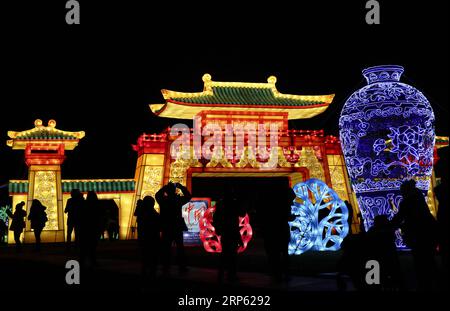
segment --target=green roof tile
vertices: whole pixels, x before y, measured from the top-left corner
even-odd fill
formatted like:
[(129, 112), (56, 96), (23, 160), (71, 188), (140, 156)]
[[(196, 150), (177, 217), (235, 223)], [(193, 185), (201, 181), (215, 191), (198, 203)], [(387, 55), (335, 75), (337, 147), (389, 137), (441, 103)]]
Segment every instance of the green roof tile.
[(237, 87), (212, 87), (213, 93), (212, 95), (205, 95), (194, 97), (172, 97), (173, 101), (196, 104), (224, 104), (247, 105), (260, 105), (283, 106), (307, 106), (320, 104), (323, 102), (317, 101), (311, 101), (295, 98), (280, 98), (275, 96), (271, 88), (259, 88)]
[[(135, 190), (135, 180), (115, 180), (95, 181), (97, 180), (89, 181), (66, 181), (62, 180), (62, 191), (65, 193), (69, 193), (73, 189), (78, 189), (83, 192), (91, 191), (102, 192), (129, 192)], [(27, 181), (13, 181), (9, 183), (8, 188), (10, 193), (27, 193), (29, 184)]]
[(64, 133), (56, 132), (44, 128), (42, 129), (37, 131), (21, 134), (23, 135), (17, 135), (16, 139), (27, 140), (76, 140), (77, 138), (76, 136)]

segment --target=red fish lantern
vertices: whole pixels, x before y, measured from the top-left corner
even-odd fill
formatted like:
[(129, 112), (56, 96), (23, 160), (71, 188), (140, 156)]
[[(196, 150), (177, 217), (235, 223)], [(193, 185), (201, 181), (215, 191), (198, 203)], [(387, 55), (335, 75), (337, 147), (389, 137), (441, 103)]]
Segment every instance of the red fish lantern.
[[(222, 253), (221, 237), (217, 233), (213, 225), (213, 217), (216, 207), (212, 206), (205, 211), (201, 217), (199, 221), (200, 233), (200, 238), (206, 251), (214, 253)], [(252, 228), (249, 222), (249, 215), (247, 214), (243, 217), (239, 217), (239, 225), (241, 237), (243, 245), (238, 248), (238, 253), (243, 252), (247, 247), (248, 243), (251, 239), (253, 233)]]

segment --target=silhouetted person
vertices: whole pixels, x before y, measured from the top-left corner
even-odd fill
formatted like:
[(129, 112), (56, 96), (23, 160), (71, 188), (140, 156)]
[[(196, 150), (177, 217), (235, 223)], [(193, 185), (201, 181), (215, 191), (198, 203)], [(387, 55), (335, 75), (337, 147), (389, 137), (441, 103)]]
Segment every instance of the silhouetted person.
[(411, 250), (414, 261), (418, 284), (418, 289), (423, 290), (428, 289), (434, 285), (436, 270), (436, 264), (434, 258), (437, 237), (436, 232), (437, 228), (435, 219), (431, 214), (422, 192), (417, 188), (414, 180), (409, 180), (402, 183), (400, 190), (403, 198), (401, 202), (397, 213), (392, 220), (392, 225), (396, 228), (401, 228), (404, 241)]
[(385, 215), (379, 215), (374, 218), (374, 224), (367, 233), (366, 238), (366, 243), (368, 246), (368, 259), (378, 261), (380, 265), (380, 290), (398, 290), (403, 288), (402, 283), (401, 270), (396, 247), (395, 240), (396, 238), (394, 229), (390, 223), (388, 217)]
[(351, 204), (347, 199), (345, 202), (344, 202), (347, 208), (348, 212), (348, 216), (347, 223), (348, 221), (349, 230), (348, 234), (352, 234), (352, 224), (354, 212), (353, 214), (353, 208)]
[(440, 184), (434, 188), (435, 195), (438, 201), (438, 207), (437, 218), (439, 235), (439, 250), (442, 260), (444, 270), (443, 273), (443, 286), (448, 290), (449, 282), (449, 273), (448, 269), (449, 265), (449, 234), (450, 236), (449, 227), (449, 199), (448, 195), (449, 191), (448, 174), (449, 174), (448, 165), (449, 160), (448, 157), (448, 153), (449, 147), (447, 147), (438, 149), (439, 160), (435, 165), (435, 171), (436, 177), (440, 178)]
[(291, 214), (291, 207), (296, 196), (293, 190), (289, 187), (284, 187), (280, 189), (275, 189), (274, 193), (269, 193), (265, 196), (260, 197), (260, 206), (263, 238), (271, 276), (274, 281), (280, 281), (284, 278), (288, 279), (289, 263), (288, 247), (290, 239), (290, 230), (289, 221), (293, 221), (296, 217)]
[(138, 242), (141, 250), (142, 260), (142, 274), (144, 278), (148, 275), (152, 279), (156, 276), (156, 272), (160, 243), (160, 216), (154, 208), (155, 202), (154, 198), (150, 196), (146, 196), (143, 200), (138, 201), (134, 215), (137, 219)]
[(239, 201), (234, 188), (230, 185), (226, 185), (225, 190), (224, 197), (217, 202), (217, 207), (213, 217), (213, 224), (220, 239), (222, 247), (222, 252), (220, 258), (218, 276), (219, 282), (222, 282), (226, 271), (227, 271), (227, 279), (232, 282), (237, 281), (237, 252), (239, 247), (243, 245), (239, 225), (239, 217), (245, 217), (245, 211)]
[(88, 268), (90, 268), (96, 264), (96, 250), (100, 234), (100, 210), (99, 201), (97, 195), (94, 191), (89, 191), (85, 202), (81, 205), (80, 220), (79, 222), (80, 226), (79, 230), (80, 236), (79, 242), (80, 250), (80, 264)]
[(41, 234), (46, 222), (48, 220), (46, 212), (45, 213), (46, 208), (39, 200), (35, 199), (33, 199), (32, 203), (28, 217), (28, 221), (29, 219), (31, 223), (31, 230), (32, 228), (34, 232), (35, 240), (36, 250), (40, 250), (41, 238)]
[(83, 194), (81, 193), (79, 189), (73, 189), (71, 192), (71, 198), (69, 198), (66, 204), (65, 211), (63, 212), (67, 213), (67, 243), (71, 244), (72, 236), (72, 232), (76, 233), (75, 234), (75, 243), (78, 244), (79, 236), (79, 230), (80, 214), (84, 200)]
[(364, 222), (364, 218), (363, 218), (361, 213), (359, 212), (357, 215), (359, 223), (359, 232), (362, 234), (366, 233)]
[(368, 289), (368, 285), (365, 280), (365, 276), (368, 271), (365, 267), (367, 260), (369, 260), (369, 256), (367, 241), (365, 232), (346, 236), (341, 244), (341, 248), (342, 254), (337, 264), (338, 273), (337, 276), (337, 284), (339, 290), (346, 290), (346, 284), (343, 277), (345, 275), (349, 276), (355, 289), (360, 290), (364, 290)]
[[(187, 231), (187, 227), (182, 216), (182, 206), (191, 200), (191, 195), (186, 187), (178, 183), (172, 183), (170, 182), (161, 188), (155, 195), (156, 200), (160, 207), (161, 235), (162, 240), (161, 243), (161, 253), (163, 264), (164, 274), (168, 273), (170, 265), (171, 249), (172, 243), (176, 243), (177, 255), (177, 262), (181, 273), (182, 272), (186, 271), (186, 261), (184, 252), (183, 231)], [(180, 195), (176, 193), (177, 188), (180, 189), (183, 195)]]
[(106, 230), (108, 234), (108, 238), (110, 241), (117, 240), (119, 237), (119, 210), (117, 205), (113, 199), (106, 201), (105, 218), (106, 216)]
[(109, 204), (109, 200), (103, 200), (105, 199), (101, 200), (98, 200), (98, 207), (99, 233), (99, 240), (101, 239), (105, 239), (105, 233), (107, 230), (107, 209)]
[(9, 210), (6, 211), (11, 220), (10, 230), (14, 232), (14, 238), (16, 246), (16, 248), (19, 252), (21, 249), (21, 244), (20, 237), (25, 227), (25, 222), (24, 218), (27, 216), (26, 211), (23, 210), (24, 205), (25, 207), (25, 202), (21, 201), (23, 202), (18, 203), (15, 208), (15, 212), (13, 213)]
[[(134, 211), (134, 216), (138, 217), (138, 215), (142, 212), (140, 212), (142, 209), (143, 199), (138, 199), (136, 203), (135, 212)], [(136, 220), (136, 224), (138, 220), (138, 219), (137, 217)], [(138, 242), (139, 240), (139, 235), (138, 237)]]

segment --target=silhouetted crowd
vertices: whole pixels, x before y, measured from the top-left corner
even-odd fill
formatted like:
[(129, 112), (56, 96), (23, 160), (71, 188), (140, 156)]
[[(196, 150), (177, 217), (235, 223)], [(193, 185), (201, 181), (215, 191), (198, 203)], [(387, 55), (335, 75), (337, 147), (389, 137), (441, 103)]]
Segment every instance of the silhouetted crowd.
[[(342, 254), (337, 266), (337, 283), (340, 290), (346, 289), (348, 278), (357, 290), (379, 290), (396, 291), (405, 289), (405, 281), (401, 262), (395, 241), (399, 238), (398, 233), (400, 229), (402, 241), (411, 252), (418, 290), (448, 288), (448, 147), (439, 154), (440, 159), (435, 166), (436, 177), (440, 178), (440, 184), (434, 189), (439, 205), (438, 213), (436, 218), (431, 214), (422, 191), (417, 188), (414, 180), (406, 180), (401, 186), (402, 199), (397, 207), (392, 201), (393, 215), (391, 220), (385, 215), (376, 216), (372, 227), (366, 232), (360, 215), (361, 226), (359, 230), (352, 230), (353, 208), (349, 202), (345, 202), (349, 211), (348, 221), (350, 232), (341, 245)], [(182, 206), (189, 202), (192, 196), (186, 187), (178, 183), (168, 182), (154, 196), (146, 196), (137, 201), (135, 212), (140, 253), (143, 280), (155, 280), (158, 264), (162, 265), (163, 275), (170, 275), (172, 245), (176, 247), (176, 263), (180, 273), (186, 273), (187, 265), (182, 233), (188, 230), (182, 215)], [(67, 243), (71, 246), (73, 233), (75, 237), (74, 245), (79, 249), (81, 267), (91, 268), (96, 265), (96, 252), (98, 241), (107, 232), (110, 239), (118, 238), (118, 209), (113, 200), (99, 200), (95, 191), (89, 191), (85, 199), (80, 190), (74, 189), (66, 205), (67, 221)], [(260, 195), (255, 203), (258, 207), (258, 218), (264, 242), (270, 276), (274, 282), (288, 281), (290, 269), (288, 247), (291, 235), (289, 223), (295, 218), (291, 213), (291, 206), (296, 197), (292, 188), (274, 184), (274, 195)], [(222, 250), (218, 264), (218, 280), (235, 282), (239, 279), (237, 273), (238, 249), (243, 243), (240, 232), (240, 218), (252, 212), (233, 184), (226, 183), (221, 195), (213, 200), (217, 202), (212, 224), (220, 238)], [(21, 250), (21, 235), (26, 225), (26, 216), (34, 233), (36, 250), (40, 250), (41, 235), (48, 220), (45, 206), (38, 200), (33, 199), (28, 216), (24, 208), (24, 201), (17, 204), (14, 213), (7, 211), (11, 221), (10, 229), (13, 233), (18, 252)], [(375, 286), (367, 281), (368, 261), (377, 261), (380, 267), (380, 279)], [(439, 278), (438, 265), (444, 268), (444, 272)], [(351, 231), (360, 231), (357, 235)], [(436, 254), (440, 256), (438, 263)]]
[[(163, 275), (168, 275), (170, 271), (171, 259), (171, 247), (175, 243), (177, 253), (176, 260), (180, 272), (183, 273), (187, 271), (183, 239), (183, 232), (188, 230), (182, 215), (182, 206), (191, 200), (191, 195), (186, 187), (178, 183), (169, 182), (158, 191), (155, 195), (160, 210), (159, 215), (155, 208), (155, 198), (146, 195), (142, 200), (138, 200), (134, 215), (136, 216), (138, 237), (142, 261), (142, 273), (145, 278), (155, 279), (157, 264), (161, 262), (163, 269)], [(296, 196), (290, 187), (281, 187), (278, 191), (279, 197), (269, 196), (260, 197), (257, 203), (260, 207), (264, 236), (264, 243), (273, 280), (280, 281), (288, 279), (289, 264), (288, 247), (290, 236), (290, 228), (288, 222), (294, 219), (291, 213), (291, 205)], [(221, 195), (213, 200), (217, 201), (213, 219), (213, 225), (216, 233), (220, 236), (221, 250), (218, 265), (218, 281), (222, 283), (225, 279), (230, 282), (237, 282), (237, 260), (238, 248), (243, 245), (240, 229), (240, 218), (245, 216), (247, 212), (247, 203), (231, 183), (227, 183)], [(274, 208), (279, 208), (282, 212), (273, 213)]]
[[(345, 238), (342, 244), (342, 256), (338, 265), (339, 272), (337, 281), (340, 289), (345, 289), (345, 283), (342, 278), (344, 274), (349, 276), (355, 288), (359, 290), (375, 290), (396, 291), (405, 289), (405, 282), (396, 245), (396, 230), (400, 230), (403, 243), (411, 251), (416, 279), (417, 289), (423, 291), (427, 290), (448, 289), (449, 282), (448, 271), (448, 239), (449, 235), (448, 216), (448, 148), (439, 151), (439, 159), (435, 166), (436, 177), (440, 178), (440, 184), (434, 189), (438, 204), (438, 211), (436, 219), (430, 212), (423, 191), (417, 188), (414, 180), (408, 180), (403, 182), (400, 188), (402, 199), (398, 207), (391, 201), (391, 207), (397, 211), (390, 221), (386, 215), (379, 215), (375, 217), (373, 226), (367, 231), (362, 227), (359, 234), (349, 235)], [(368, 267), (366, 265), (369, 260), (375, 260), (379, 263), (380, 273), (380, 279), (376, 287), (367, 280)], [(437, 273), (440, 264), (442, 273)], [(436, 255), (441, 255), (438, 261)]]
[[(73, 234), (75, 238), (74, 244), (79, 251), (80, 258), (80, 262), (83, 266), (92, 267), (96, 262), (96, 249), (98, 241), (107, 231), (109, 240), (118, 239), (119, 231), (118, 212), (118, 207), (113, 200), (99, 200), (95, 191), (89, 191), (85, 200), (83, 194), (77, 189), (71, 190), (71, 196), (68, 200), (64, 211), (67, 215), (67, 246), (71, 246)], [(48, 221), (47, 212), (46, 214), (47, 207), (42, 204), (39, 200), (34, 199), (30, 207), (29, 214), (24, 210), (25, 202), (21, 202), (16, 205), (14, 213), (10, 210), (5, 210), (11, 221), (9, 230), (13, 231), (16, 248), (19, 253), (22, 249), (21, 235), (26, 227), (26, 217), (30, 224), (29, 228), (33, 231), (35, 243), (35, 251), (40, 251), (41, 247), (41, 236)]]
[[(35, 251), (39, 251), (41, 246), (41, 234), (45, 225), (48, 220), (46, 212), (46, 208), (39, 200), (35, 199), (31, 203), (30, 211), (28, 217), (29, 222), (30, 220), (30, 228), (34, 230), (35, 244)], [(11, 210), (7, 209), (6, 212), (11, 220), (10, 230), (14, 232), (14, 239), (16, 244), (16, 248), (19, 252), (22, 250), (21, 235), (26, 226), (25, 218), (27, 217), (27, 212), (22, 208), (25, 206), (25, 202), (22, 201), (16, 205), (14, 213), (13, 214)]]
[(96, 255), (96, 251), (99, 240), (104, 237), (105, 232), (109, 233), (107, 238), (111, 241), (118, 239), (119, 231), (119, 211), (117, 206), (113, 200), (99, 200), (95, 191), (88, 191), (87, 195), (85, 200), (82, 193), (77, 189), (72, 189), (71, 195), (66, 204), (65, 212), (67, 215), (67, 245), (70, 246), (72, 239), (72, 233), (74, 233), (75, 239), (75, 245), (79, 250), (80, 263), (82, 267), (92, 268), (97, 264)]
[[(187, 272), (186, 261), (184, 250), (183, 232), (187, 231), (187, 227), (182, 216), (182, 206), (191, 200), (191, 195), (187, 188), (177, 183), (170, 182), (159, 190), (155, 195), (160, 211), (159, 215), (155, 209), (155, 199), (150, 196), (146, 196), (142, 200), (138, 200), (134, 215), (136, 216), (138, 235), (138, 239), (141, 250), (143, 267), (142, 270), (144, 276), (155, 277), (158, 260), (160, 256), (163, 264), (163, 271), (166, 276), (170, 271), (171, 250), (172, 244), (176, 244), (177, 255), (176, 259), (179, 267), (180, 272)], [(181, 194), (176, 193), (178, 188)]]

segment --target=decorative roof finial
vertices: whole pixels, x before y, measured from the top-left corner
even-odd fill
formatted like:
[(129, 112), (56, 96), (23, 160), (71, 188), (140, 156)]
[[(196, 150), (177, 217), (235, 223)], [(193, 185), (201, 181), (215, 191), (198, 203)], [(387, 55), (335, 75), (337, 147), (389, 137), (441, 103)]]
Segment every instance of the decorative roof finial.
[(270, 76), (269, 76), (267, 80), (267, 82), (271, 84), (275, 84), (277, 80), (276, 76), (272, 76), (274, 75)]
[(53, 119), (52, 119), (48, 121), (48, 127), (55, 128), (56, 124), (56, 121)]
[(203, 82), (210, 82), (212, 79), (211, 75), (207, 73), (205, 73), (202, 78)]
[(36, 119), (34, 122), (35, 127), (41, 127), (43, 123), (41, 119)]

